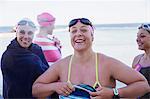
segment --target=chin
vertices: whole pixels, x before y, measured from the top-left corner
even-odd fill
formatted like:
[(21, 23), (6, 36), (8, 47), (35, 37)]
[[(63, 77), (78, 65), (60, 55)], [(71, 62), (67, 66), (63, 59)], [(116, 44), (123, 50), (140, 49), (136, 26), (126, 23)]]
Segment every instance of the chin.
[(24, 48), (28, 48), (30, 46), (28, 45), (20, 45)]
[(85, 48), (73, 48), (77, 51), (85, 51)]
[(23, 46), (24, 48), (28, 48), (30, 46)]

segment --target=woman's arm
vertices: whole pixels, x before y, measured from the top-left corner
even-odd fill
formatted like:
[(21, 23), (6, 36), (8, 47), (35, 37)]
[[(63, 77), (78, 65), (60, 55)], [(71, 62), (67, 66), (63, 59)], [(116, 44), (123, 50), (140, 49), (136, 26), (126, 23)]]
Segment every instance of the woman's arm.
[[(139, 73), (133, 69), (129, 67), (121, 62), (115, 59), (111, 58), (110, 59), (109, 57), (105, 59), (105, 69), (107, 69), (108, 74), (110, 74), (109, 76), (116, 80), (120, 81), (126, 84), (127, 86), (118, 89), (120, 97), (129, 98), (134, 98), (142, 95), (150, 91), (150, 88), (145, 78)], [(97, 92), (90, 92), (91, 96), (95, 97), (99, 99), (99, 98), (104, 99), (112, 99), (113, 95), (114, 95), (113, 90), (112, 88), (102, 87), (104, 86), (97, 88)]]
[(110, 62), (111, 65), (108, 67), (112, 68), (110, 69), (112, 73), (112, 77), (116, 80), (120, 81), (126, 84), (128, 86), (119, 89), (119, 93), (121, 97), (124, 97), (131, 98), (140, 96), (150, 91), (150, 88), (147, 81), (143, 75), (142, 75), (138, 72), (126, 65), (119, 61), (115, 59), (112, 59), (111, 57)]
[(55, 65), (53, 66), (52, 66), (45, 72), (39, 77), (38, 78), (34, 83), (32, 87), (32, 92), (33, 96), (40, 97), (45, 97), (51, 95), (54, 91), (54, 85), (56, 84), (51, 82), (56, 82), (58, 79), (59, 78), (58, 71)]
[(61, 66), (64, 67), (64, 66), (63, 62), (57, 62), (54, 64), (44, 73), (35, 81), (32, 87), (32, 92), (33, 96), (42, 98), (45, 97), (52, 95), (55, 92), (59, 93), (58, 94), (66, 96), (70, 94), (74, 89), (70, 83), (64, 82), (60, 82), (59, 80), (60, 74), (61, 68), (62, 70)]

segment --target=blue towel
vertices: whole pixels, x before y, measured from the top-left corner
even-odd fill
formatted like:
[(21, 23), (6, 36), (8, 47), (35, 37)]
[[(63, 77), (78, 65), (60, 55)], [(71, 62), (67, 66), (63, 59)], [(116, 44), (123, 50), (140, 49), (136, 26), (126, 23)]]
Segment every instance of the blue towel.
[(33, 98), (32, 95), (32, 85), (39, 75), (40, 76), (48, 67), (48, 63), (47, 63), (45, 58), (40, 47), (39, 46), (35, 44), (31, 44), (31, 46), (27, 49), (24, 48), (20, 46), (16, 39), (15, 37), (15, 39), (11, 41), (11, 42), (8, 46), (5, 52), (3, 53), (1, 61), (1, 66), (3, 77), (3, 97), (6, 98)]

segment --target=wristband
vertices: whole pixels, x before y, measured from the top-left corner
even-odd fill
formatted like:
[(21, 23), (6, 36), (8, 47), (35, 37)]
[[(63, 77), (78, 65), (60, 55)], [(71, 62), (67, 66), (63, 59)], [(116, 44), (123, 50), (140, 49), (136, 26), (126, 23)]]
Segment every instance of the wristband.
[(117, 88), (113, 88), (113, 92), (114, 94), (113, 99), (120, 99), (119, 93)]

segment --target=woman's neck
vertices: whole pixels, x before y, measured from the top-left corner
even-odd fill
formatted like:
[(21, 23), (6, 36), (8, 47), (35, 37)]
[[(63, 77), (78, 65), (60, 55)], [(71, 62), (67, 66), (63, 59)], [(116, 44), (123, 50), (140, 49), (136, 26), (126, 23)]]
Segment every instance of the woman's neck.
[(146, 60), (150, 60), (150, 49), (148, 50), (146, 50), (144, 56), (144, 57)]
[(46, 37), (48, 34), (44, 32), (40, 32), (36, 35)]
[(39, 33), (37, 34), (45, 36), (50, 35), (52, 35), (52, 31), (50, 31), (46, 29), (40, 29)]
[(94, 53), (91, 49), (91, 51), (77, 52), (75, 52), (73, 57), (75, 61), (86, 62), (94, 58), (95, 58), (95, 51)]
[(144, 56), (145, 61), (146, 60), (150, 60), (150, 52), (149, 54), (145, 53)]

